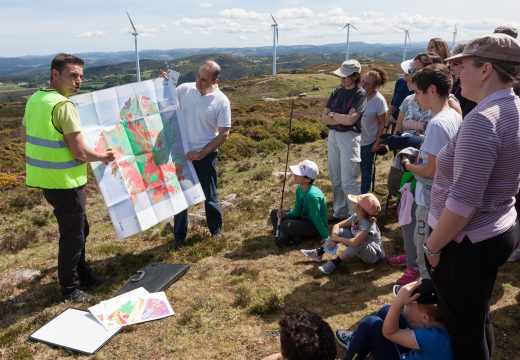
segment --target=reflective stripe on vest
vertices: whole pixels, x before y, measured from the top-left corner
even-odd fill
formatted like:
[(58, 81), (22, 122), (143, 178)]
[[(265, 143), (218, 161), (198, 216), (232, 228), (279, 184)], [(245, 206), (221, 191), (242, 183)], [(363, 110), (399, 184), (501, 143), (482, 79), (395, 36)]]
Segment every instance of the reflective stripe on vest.
[(69, 146), (65, 140), (58, 141), (54, 140), (49, 140), (28, 135), (26, 135), (26, 142), (35, 145), (51, 148), (65, 148)]
[(84, 163), (80, 160), (75, 159), (65, 162), (53, 162), (42, 160), (34, 159), (27, 156), (26, 157), (26, 164), (28, 164), (32, 166), (47, 169), (67, 169), (75, 167), (83, 164)]
[(52, 120), (52, 112), (56, 105), (70, 100), (53, 90), (38, 90), (31, 97), (26, 104), (25, 118), (26, 140), (25, 144), (26, 154), (26, 182), (27, 186), (49, 189), (70, 189), (84, 185), (87, 181), (86, 164), (75, 158), (70, 150), (63, 134), (54, 127)]

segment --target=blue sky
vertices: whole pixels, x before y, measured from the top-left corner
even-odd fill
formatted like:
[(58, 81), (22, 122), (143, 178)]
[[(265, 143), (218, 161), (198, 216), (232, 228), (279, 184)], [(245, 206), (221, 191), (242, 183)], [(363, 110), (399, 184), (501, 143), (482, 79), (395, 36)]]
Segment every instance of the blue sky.
[(402, 43), (404, 36), (402, 27), (410, 27), (411, 41), (426, 41), (432, 37), (442, 37), (451, 44), (455, 23), (458, 28), (458, 40), (466, 40), (490, 32), (498, 25), (511, 25), (520, 28), (520, 1), (506, 0), (481, 1), (453, 0), (410, 1), (406, 0), (339, 1), (319, 0), (182, 0), (128, 0), (124, 1), (106, 0), (0, 0), (0, 57), (52, 54), (63, 51), (73, 53), (96, 51), (110, 51), (133, 50), (133, 40), (125, 10), (129, 11), (138, 30), (144, 34), (139, 37), (139, 49), (152, 49), (266, 46), (272, 45), (271, 12), (279, 24), (279, 44), (284, 45), (338, 43), (346, 40), (346, 33), (338, 30), (348, 21), (354, 24), (361, 32), (351, 31), (351, 41), (362, 41), (370, 43)]

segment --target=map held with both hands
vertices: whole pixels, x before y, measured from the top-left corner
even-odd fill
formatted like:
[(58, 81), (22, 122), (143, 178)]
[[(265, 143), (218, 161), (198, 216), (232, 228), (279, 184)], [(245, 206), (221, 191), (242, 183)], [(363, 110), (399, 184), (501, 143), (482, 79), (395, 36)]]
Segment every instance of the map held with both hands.
[(177, 113), (178, 104), (175, 95), (175, 85), (179, 74), (170, 70), (170, 81), (160, 78), (79, 95), (69, 98), (77, 105), (81, 120), (86, 144), (100, 153), (110, 147), (114, 152), (115, 160), (108, 164), (96, 162), (90, 164), (106, 204), (118, 238), (122, 239), (145, 230), (166, 219), (205, 199), (192, 164), (185, 159), (186, 148), (183, 135), (183, 129), (178, 120)]

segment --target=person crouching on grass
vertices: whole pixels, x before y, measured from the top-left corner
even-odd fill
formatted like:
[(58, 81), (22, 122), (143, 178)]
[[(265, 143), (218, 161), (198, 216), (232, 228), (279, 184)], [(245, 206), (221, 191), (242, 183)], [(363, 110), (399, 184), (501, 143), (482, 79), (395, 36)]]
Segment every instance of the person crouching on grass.
[(437, 303), (437, 298), (431, 279), (424, 279), (403, 286), (395, 285), (399, 288), (393, 303), (382, 308), (374, 315), (366, 317), (359, 324), (355, 332), (338, 329), (336, 333), (336, 339), (341, 346), (347, 349), (345, 360), (365, 359), (370, 352), (374, 360), (390, 360), (415, 359), (448, 360), (453, 359), (451, 340), (443, 322), (443, 313)]
[[(274, 209), (271, 211), (270, 218), (274, 231), (279, 230), (279, 236), (275, 242), (279, 247), (283, 247), (294, 244), (298, 241), (305, 238), (314, 238), (319, 237), (324, 240), (328, 238), (328, 215), (326, 203), (326, 199), (323, 193), (314, 183), (315, 178), (319, 175), (319, 170), (317, 164), (310, 160), (303, 160), (297, 165), (289, 166), (293, 176), (294, 184), (298, 185), (295, 196), (294, 207), (288, 212), (282, 209)], [(278, 219), (282, 220), (278, 230)]]
[[(367, 263), (374, 264), (385, 257), (385, 255), (381, 241), (381, 234), (376, 222), (376, 217), (382, 209), (376, 196), (370, 193), (358, 195), (349, 194), (348, 198), (352, 203), (353, 209), (355, 213), (349, 218), (334, 225), (331, 232), (330, 241), (323, 244), (320, 248), (314, 249), (302, 249), (301, 252), (315, 261), (320, 262), (327, 249), (332, 250), (340, 243), (346, 246), (346, 249), (334, 259), (319, 267), (320, 271), (325, 274), (330, 274), (336, 270), (337, 266), (347, 259), (356, 255)], [(350, 230), (346, 228), (350, 226)]]

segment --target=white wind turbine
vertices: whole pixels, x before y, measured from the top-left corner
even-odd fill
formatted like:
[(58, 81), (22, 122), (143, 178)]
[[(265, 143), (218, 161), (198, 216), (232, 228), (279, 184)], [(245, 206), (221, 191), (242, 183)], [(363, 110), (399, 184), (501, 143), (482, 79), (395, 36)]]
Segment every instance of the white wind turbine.
[(452, 51), (455, 46), (457, 34), (457, 26), (455, 23), (453, 34), (452, 49)]
[(127, 10), (127, 15), (131, 24), (133, 31), (132, 35), (134, 36), (135, 49), (136, 65), (136, 76), (137, 82), (140, 82), (141, 80), (140, 68), (139, 61), (139, 57), (137, 43), (137, 36), (139, 35), (129, 14)]
[(404, 28), (401, 30), (403, 30), (405, 34), (404, 41), (403, 56), (403, 60), (401, 61), (405, 61), (406, 59), (407, 44), (411, 42), (409, 34), (409, 28)]
[(348, 21), (345, 25), (340, 31), (345, 30), (343, 29), (347, 28), (347, 34), (346, 51), (346, 60), (349, 60), (349, 43), (350, 27), (351, 27), (359, 32), (360, 32), (354, 25), (349, 22)]
[(277, 75), (276, 74), (277, 54), (276, 53), (278, 41), (278, 25), (271, 13), (271, 17), (273, 21), (273, 25), (272, 23), (271, 26), (273, 29), (273, 54), (272, 73), (273, 75)]

